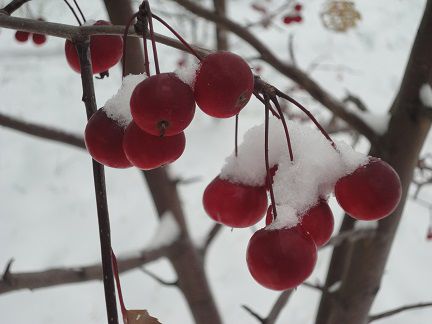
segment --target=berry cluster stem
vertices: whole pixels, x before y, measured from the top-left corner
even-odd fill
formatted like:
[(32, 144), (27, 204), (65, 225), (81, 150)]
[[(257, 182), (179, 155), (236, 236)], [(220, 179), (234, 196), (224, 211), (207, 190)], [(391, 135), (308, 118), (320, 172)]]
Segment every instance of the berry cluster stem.
[(77, 14), (71, 5), (67, 0), (64, 0), (65, 3), (68, 7), (74, 16), (77, 21), (80, 27), (81, 25), (82, 27), (82, 23)]
[(269, 114), (271, 106), (270, 104), (270, 100), (269, 96), (265, 93), (264, 95), (265, 107), (265, 157), (266, 173), (267, 181), (269, 188), (270, 196), (273, 212), (273, 220), (275, 220), (277, 216), (276, 204), (274, 194), (271, 173), (270, 175), (269, 153)]
[(111, 250), (112, 261), (112, 265), (114, 273), (115, 282), (116, 282), (117, 291), (119, 299), (119, 302), (124, 323), (127, 323), (127, 310), (125, 306), (122, 292), (120, 279), (119, 274), (117, 259), (113, 250)]

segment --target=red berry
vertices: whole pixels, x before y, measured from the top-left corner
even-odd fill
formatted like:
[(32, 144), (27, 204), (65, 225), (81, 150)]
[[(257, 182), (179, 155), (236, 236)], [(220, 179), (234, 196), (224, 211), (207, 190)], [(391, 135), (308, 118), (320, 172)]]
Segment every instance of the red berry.
[(289, 25), (287, 24), (291, 24), (293, 21), (293, 17), (289, 16), (285, 16), (283, 19), (283, 23)]
[[(271, 181), (270, 179), (270, 182), (272, 186), (274, 182), (274, 179), (273, 179), (278, 169), (278, 165), (275, 165), (269, 169), (270, 177)], [(267, 191), (268, 189), (269, 191), (270, 187), (267, 177), (266, 178), (266, 183), (265, 185)]]
[(164, 73), (152, 76), (139, 83), (133, 92), (130, 101), (131, 111), (134, 121), (141, 129), (150, 134), (156, 136), (164, 135), (169, 136), (175, 135), (180, 133), (189, 125), (193, 118), (195, 110), (195, 103), (192, 91), (190, 87), (179, 79), (174, 73)]
[(300, 226), (309, 233), (317, 246), (318, 247), (322, 246), (328, 242), (333, 232), (334, 224), (334, 220), (332, 212), (326, 201), (320, 201), (319, 203), (307, 211), (302, 215)]
[(377, 220), (385, 217), (392, 213), (396, 208), (400, 200), (402, 191), (399, 176), (391, 166), (385, 162), (377, 158), (370, 158), (367, 164), (358, 168), (352, 173), (338, 180), (335, 186), (335, 194), (338, 202), (345, 211), (354, 218), (360, 220)]
[[(117, 35), (96, 35), (90, 37), (90, 46), (93, 74), (97, 74), (108, 70), (118, 62), (122, 58), (123, 45), (123, 41), (121, 37)], [(75, 72), (80, 72), (80, 65), (78, 56), (74, 45), (70, 40), (66, 40), (65, 45), (65, 50), (66, 58), (68, 63)], [(99, 20), (93, 25), (112, 25), (108, 21)]]
[(99, 109), (90, 119), (87, 124), (85, 131), (85, 141), (87, 149), (90, 154), (95, 160), (104, 165), (116, 168), (126, 168), (131, 166), (131, 164), (127, 158), (123, 150), (123, 138), (125, 129), (112, 119), (108, 117), (103, 109)]
[(294, 16), (292, 19), (292, 21), (299, 23), (301, 23), (303, 19), (301, 16)]
[(245, 106), (251, 97), (254, 85), (254, 78), (250, 68), (246, 61), (236, 54), (224, 51), (220, 51), (209, 55), (204, 58), (197, 73), (194, 88), (195, 99), (199, 107), (207, 114), (214, 117), (223, 118), (231, 117), (239, 113), (241, 109)]
[(163, 137), (150, 135), (141, 130), (133, 121), (126, 129), (123, 141), (123, 149), (129, 161), (135, 166), (143, 170), (150, 170), (173, 162), (181, 156), (185, 148), (186, 139), (183, 132), (173, 136), (167, 136)]
[(28, 39), (30, 35), (30, 33), (23, 31), (16, 31), (15, 35), (15, 39), (19, 42), (26, 42)]
[(301, 11), (303, 7), (302, 4), (296, 4), (294, 8), (296, 11)]
[(317, 249), (315, 244), (311, 237), (297, 226), (292, 228), (286, 228), (271, 230), (262, 229), (256, 232), (252, 237), (249, 242), (247, 250), (247, 262), (250, 273), (258, 283), (267, 288), (277, 290), (284, 290), (293, 288), (297, 286), (307, 279), (312, 272), (316, 263), (317, 255)]
[(211, 218), (217, 222), (232, 227), (241, 228), (250, 226), (255, 224), (262, 219), (266, 211), (267, 205), (267, 195), (264, 187), (254, 187), (228, 181), (216, 177), (207, 187), (204, 191), (203, 200), (204, 209)]
[(429, 227), (427, 232), (426, 239), (428, 240), (432, 240), (432, 227)]
[(33, 42), (37, 45), (41, 45), (45, 43), (47, 38), (46, 35), (40, 34), (33, 34), (32, 36)]

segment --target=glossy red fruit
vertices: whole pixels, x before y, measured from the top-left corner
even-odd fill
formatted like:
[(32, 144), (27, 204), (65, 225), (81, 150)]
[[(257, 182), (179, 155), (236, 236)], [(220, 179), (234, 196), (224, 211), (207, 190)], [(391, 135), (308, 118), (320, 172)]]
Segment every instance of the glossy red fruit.
[(15, 35), (15, 39), (19, 42), (26, 42), (28, 39), (30, 35), (30, 33), (23, 31), (16, 31)]
[(245, 106), (251, 97), (254, 85), (254, 78), (250, 68), (246, 61), (236, 54), (224, 51), (214, 53), (210, 54), (204, 58), (197, 73), (194, 88), (195, 99), (199, 107), (207, 114), (214, 117), (223, 118), (231, 117), (239, 113), (241, 109)]
[(309, 233), (317, 246), (318, 247), (322, 246), (328, 242), (333, 232), (334, 226), (334, 218), (331, 210), (326, 201), (320, 201), (319, 203), (307, 211), (301, 216), (301, 220), (300, 225), (303, 229)]
[(148, 134), (143, 131), (132, 121), (126, 129), (123, 141), (123, 149), (129, 161), (135, 166), (143, 170), (150, 170), (173, 162), (181, 156), (185, 148), (186, 139), (184, 133), (182, 133), (172, 136), (159, 137)]
[(263, 218), (267, 208), (267, 195), (264, 187), (254, 187), (232, 182), (216, 177), (207, 187), (204, 192), (203, 199), (204, 209), (211, 218), (217, 222), (231, 227), (242, 228), (253, 225)]
[[(122, 58), (123, 45), (123, 41), (121, 37), (117, 35), (96, 35), (90, 37), (91, 63), (92, 61), (93, 74), (97, 74), (108, 70), (116, 64)], [(76, 49), (70, 40), (66, 40), (65, 45), (65, 50), (66, 58), (68, 63), (75, 72), (80, 72), (80, 64)], [(93, 25), (112, 25), (108, 21), (99, 20)]]
[(37, 45), (41, 45), (45, 43), (47, 38), (46, 35), (40, 34), (33, 34), (32, 37), (33, 42)]
[(296, 227), (271, 230), (262, 229), (256, 232), (252, 237), (249, 242), (247, 250), (247, 264), (250, 272), (253, 277), (258, 283), (267, 288), (275, 290), (284, 290), (293, 288), (297, 286), (307, 279), (312, 272), (316, 263), (317, 255), (317, 249), (315, 244), (311, 237), (297, 226)]
[(85, 143), (88, 151), (93, 158), (100, 163), (115, 168), (127, 168), (132, 166), (132, 165), (127, 158), (123, 150), (123, 138), (125, 129), (112, 119), (108, 117), (103, 109), (99, 109), (90, 119), (87, 124), (85, 131)]
[(303, 7), (302, 4), (296, 4), (294, 8), (296, 12), (297, 11), (301, 11)]
[(335, 186), (335, 194), (338, 202), (345, 211), (354, 218), (360, 220), (377, 220), (385, 217), (392, 213), (396, 208), (400, 200), (402, 191), (399, 176), (391, 166), (380, 159), (371, 157), (366, 165), (360, 167), (350, 174), (338, 180)]
[(132, 94), (130, 102), (131, 112), (135, 123), (144, 131), (155, 136), (172, 136), (180, 133), (189, 125), (193, 118), (195, 111), (195, 103), (192, 91), (190, 87), (179, 79), (174, 73), (160, 73), (162, 74), (152, 76), (146, 79), (137, 85)]
[[(273, 185), (274, 181), (274, 179), (273, 179), (278, 169), (278, 165), (275, 165), (269, 169), (270, 177), (270, 184)], [(266, 182), (265, 184), (266, 190), (269, 190), (270, 188), (269, 182), (266, 176)]]

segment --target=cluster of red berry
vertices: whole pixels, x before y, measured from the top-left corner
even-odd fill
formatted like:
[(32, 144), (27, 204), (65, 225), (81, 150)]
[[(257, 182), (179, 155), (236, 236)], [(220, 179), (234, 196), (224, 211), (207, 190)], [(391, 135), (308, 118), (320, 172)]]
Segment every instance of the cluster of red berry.
[(303, 8), (303, 7), (301, 4), (297, 3), (294, 7), (291, 13), (283, 17), (283, 23), (288, 25), (294, 23), (301, 23), (303, 20), (302, 16), (300, 14)]
[[(18, 42), (22, 43), (27, 42), (30, 37), (31, 36), (34, 43), (35, 44), (39, 46), (43, 45), (46, 41), (47, 39), (46, 35), (42, 34), (32, 34), (28, 32), (24, 31), (16, 31), (15, 34), (15, 38)], [(42, 17), (37, 20), (43, 21)]]
[[(88, 151), (96, 161), (111, 167), (124, 168), (135, 166), (144, 170), (150, 170), (171, 163), (180, 157), (184, 150), (186, 141), (184, 131), (193, 119), (195, 111), (195, 102), (208, 115), (219, 118), (227, 118), (238, 114), (251, 97), (254, 83), (252, 72), (247, 63), (239, 56), (229, 52), (216, 52), (208, 55), (201, 61), (192, 85), (185, 84), (175, 73), (159, 73), (145, 79), (135, 87), (130, 98), (130, 109), (132, 120), (127, 124), (121, 124), (109, 117), (103, 109), (99, 109), (88, 122), (85, 132), (85, 140)], [(94, 74), (106, 71), (121, 59), (123, 48), (123, 42), (120, 36), (97, 35), (90, 38), (91, 60)], [(66, 57), (69, 64), (75, 71), (80, 72), (79, 58), (73, 43), (67, 39), (65, 46)], [(98, 21), (94, 25), (108, 25), (106, 21)]]
[[(203, 204), (206, 211), (213, 220), (230, 227), (247, 227), (255, 224), (266, 215), (266, 227), (257, 231), (250, 240), (247, 250), (247, 262), (250, 273), (257, 282), (268, 288), (278, 290), (285, 290), (298, 286), (312, 273), (317, 259), (317, 248), (326, 244), (332, 235), (334, 223), (333, 215), (325, 198), (321, 198), (305, 212), (297, 216), (298, 220), (297, 225), (280, 226), (274, 217), (275, 205), (271, 205), (267, 208), (267, 195), (266, 191), (270, 189), (278, 169), (277, 165), (270, 169), (265, 186), (251, 186), (216, 177), (206, 188), (203, 197)], [(368, 157), (365, 163), (349, 174), (341, 177), (334, 186), (334, 190), (338, 203), (349, 215), (358, 220), (377, 220), (385, 217), (395, 210), (401, 197), (401, 185), (399, 177), (390, 165), (380, 159)], [(297, 190), (296, 185), (287, 183), (293, 190)]]

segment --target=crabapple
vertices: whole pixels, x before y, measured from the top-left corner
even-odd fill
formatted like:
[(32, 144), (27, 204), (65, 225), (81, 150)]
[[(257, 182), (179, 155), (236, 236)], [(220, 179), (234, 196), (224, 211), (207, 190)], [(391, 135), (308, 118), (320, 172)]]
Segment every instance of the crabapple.
[(33, 42), (37, 45), (41, 45), (45, 43), (47, 38), (46, 35), (42, 34), (33, 34), (32, 37)]
[(254, 86), (254, 78), (251, 70), (247, 62), (237, 55), (226, 51), (220, 51), (206, 56), (201, 63), (197, 73), (194, 85), (194, 93), (195, 99), (199, 107), (207, 114), (214, 117), (223, 118), (231, 117), (239, 113), (242, 108), (247, 104), (252, 94)]
[(400, 200), (402, 191), (399, 176), (391, 166), (387, 163), (378, 158), (370, 157), (367, 164), (359, 167), (354, 172), (339, 179), (335, 186), (335, 195), (339, 204), (349, 215), (358, 220), (377, 220), (385, 217), (392, 213), (396, 208)]
[(143, 170), (150, 170), (173, 162), (181, 156), (185, 148), (186, 139), (183, 132), (173, 136), (160, 137), (151, 135), (143, 131), (132, 121), (126, 129), (123, 141), (123, 149), (129, 161), (135, 166)]
[(177, 77), (174, 73), (163, 73), (151, 76), (137, 85), (132, 94), (130, 101), (131, 112), (135, 123), (144, 131), (149, 134), (156, 136), (160, 136), (164, 135), (169, 136), (175, 135), (180, 133), (189, 125), (193, 118), (195, 111), (195, 102), (191, 88)]
[(267, 197), (265, 187), (254, 187), (238, 183), (234, 183), (227, 180), (222, 179), (218, 176), (206, 188), (203, 195), (203, 201), (204, 209), (211, 218), (217, 222), (232, 227), (241, 228), (250, 226), (256, 223), (263, 218), (267, 208)]
[(26, 42), (28, 39), (30, 35), (30, 33), (25, 31), (16, 31), (15, 34), (15, 39), (19, 42)]
[(284, 290), (294, 288), (303, 282), (312, 272), (316, 263), (317, 255), (317, 248), (313, 240), (310, 235), (298, 226), (290, 228), (272, 229), (263, 229), (256, 231), (248, 243), (246, 260), (250, 272), (252, 276), (258, 283), (267, 288), (275, 290)]
[(123, 138), (125, 129), (114, 120), (108, 117), (106, 113), (103, 109), (99, 109), (88, 121), (85, 131), (85, 143), (88, 151), (93, 158), (100, 163), (115, 168), (126, 168), (132, 166), (125, 154), (123, 150)]
[[(314, 206), (305, 212), (300, 216), (300, 221), (299, 226), (304, 230), (309, 233), (311, 237), (315, 243), (317, 247), (320, 247), (327, 243), (331, 236), (333, 231), (334, 225), (334, 220), (332, 212), (326, 201), (322, 200)], [(273, 220), (273, 209), (271, 204), (267, 210), (266, 221), (266, 225), (272, 224)]]
[[(121, 59), (123, 50), (123, 41), (120, 35), (95, 35), (90, 37), (90, 45), (91, 59), (93, 74), (104, 72), (115, 65)], [(80, 71), (80, 63), (77, 51), (74, 45), (70, 40), (66, 40), (65, 45), (65, 50), (66, 60), (73, 70), (79, 73)], [(111, 23), (99, 19), (93, 26), (111, 25)]]

